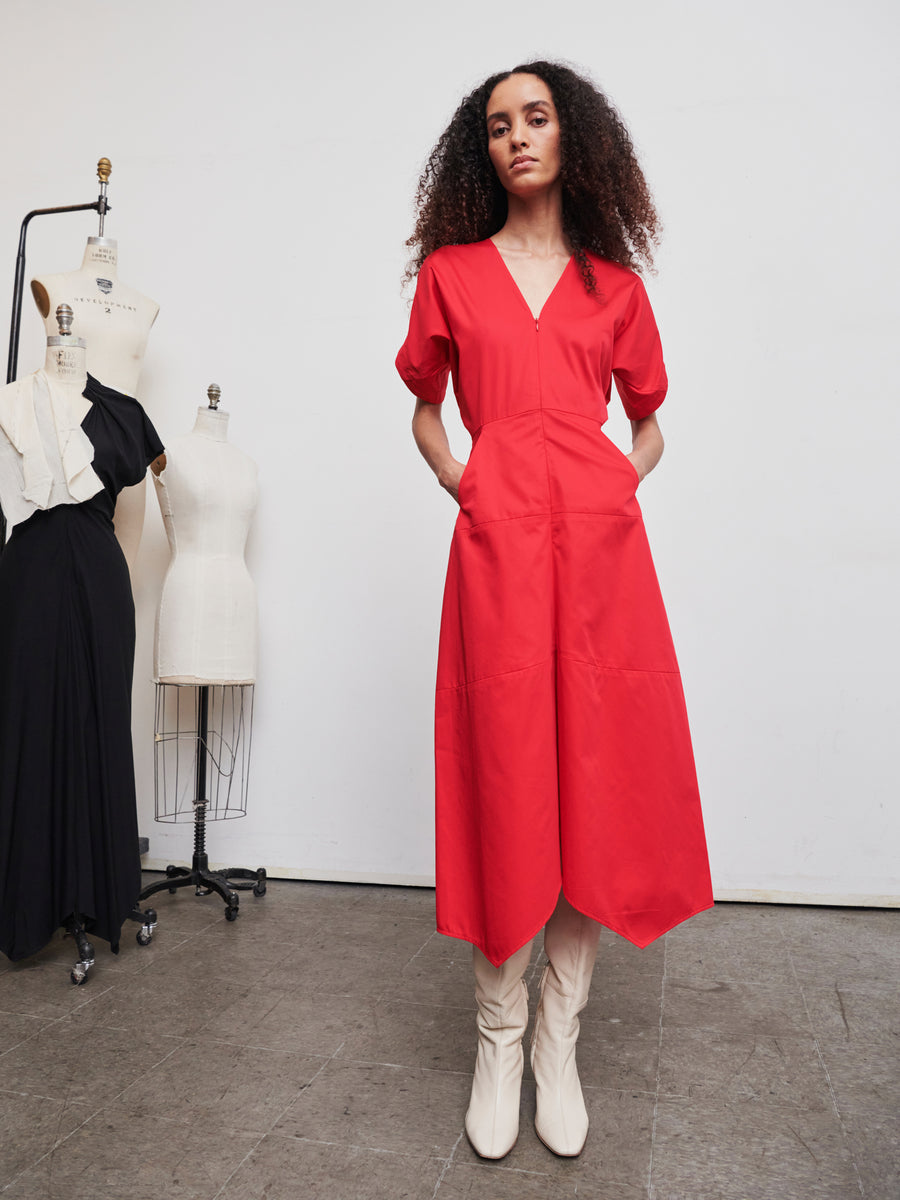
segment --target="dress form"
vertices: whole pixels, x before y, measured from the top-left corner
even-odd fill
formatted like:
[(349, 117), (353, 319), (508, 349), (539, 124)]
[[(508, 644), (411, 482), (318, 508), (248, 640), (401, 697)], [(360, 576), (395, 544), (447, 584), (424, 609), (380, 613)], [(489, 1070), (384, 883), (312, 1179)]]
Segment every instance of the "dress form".
[(71, 335), (73, 313), (68, 305), (62, 304), (57, 307), (56, 320), (59, 326), (59, 333), (48, 336), (44, 367), (44, 374), (63, 390), (73, 411), (79, 421), (83, 419), (90, 407), (90, 403), (83, 395), (87, 382), (87, 352), (85, 339)]
[(154, 676), (159, 683), (204, 684), (247, 684), (255, 681), (257, 668), (258, 624), (256, 589), (242, 557), (258, 497), (257, 466), (248, 456), (227, 442), (228, 413), (217, 409), (218, 389), (210, 388), (211, 407), (199, 408), (192, 432), (167, 443), (166, 467), (154, 480), (172, 555), (164, 583), (157, 619)]
[(141, 883), (131, 730), (131, 692), (135, 638), (133, 601), (126, 562), (112, 527), (115, 497), (121, 488), (143, 478), (148, 465), (162, 457), (162, 445), (138, 402), (102, 386), (87, 373), (85, 344), (71, 335), (72, 308), (59, 305), (60, 335), (50, 337), (44, 367), (0, 390), (0, 485), (13, 532), (0, 560), (0, 623), (6, 638), (0, 660), (0, 908), (0, 949), (15, 961), (38, 952), (62, 923), (75, 935), (81, 957), (72, 973), (73, 982), (82, 983), (94, 958), (88, 931), (118, 946), (122, 922), (133, 914)]
[[(93, 376), (106, 386), (135, 397), (150, 330), (158, 314), (159, 304), (120, 282), (117, 271), (118, 259), (116, 240), (104, 237), (92, 237), (88, 239), (81, 267), (71, 272), (36, 277), (31, 283), (31, 290), (48, 332), (54, 332), (54, 311), (63, 301), (73, 308), (76, 330), (88, 343), (88, 368)], [(145, 482), (121, 492), (116, 508), (115, 529), (130, 569), (136, 557), (142, 530), (145, 500)]]
[(31, 515), (37, 509), (46, 509), (61, 504), (79, 503), (95, 494), (102, 485), (91, 466), (94, 451), (81, 426), (92, 404), (83, 394), (87, 385), (86, 342), (72, 335), (72, 308), (62, 303), (57, 309), (58, 333), (48, 337), (44, 368), (0, 388), (0, 494), (11, 528)]

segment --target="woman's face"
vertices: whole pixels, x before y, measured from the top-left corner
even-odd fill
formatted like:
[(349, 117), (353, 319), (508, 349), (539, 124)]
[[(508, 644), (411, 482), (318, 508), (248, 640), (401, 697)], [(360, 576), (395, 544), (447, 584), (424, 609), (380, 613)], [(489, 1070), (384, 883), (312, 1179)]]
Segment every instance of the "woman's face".
[(513, 74), (498, 84), (489, 97), (486, 109), (486, 118), (489, 156), (502, 185), (510, 193), (526, 196), (542, 191), (556, 183), (561, 171), (559, 118), (548, 86), (539, 77), (529, 74)]

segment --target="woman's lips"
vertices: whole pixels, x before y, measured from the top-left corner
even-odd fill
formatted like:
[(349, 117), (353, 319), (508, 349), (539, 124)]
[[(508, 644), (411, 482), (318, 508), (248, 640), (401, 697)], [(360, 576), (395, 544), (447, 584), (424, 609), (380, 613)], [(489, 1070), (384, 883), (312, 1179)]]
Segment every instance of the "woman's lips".
[(529, 166), (538, 161), (528, 156), (519, 156), (512, 161), (511, 168), (513, 170), (518, 170)]

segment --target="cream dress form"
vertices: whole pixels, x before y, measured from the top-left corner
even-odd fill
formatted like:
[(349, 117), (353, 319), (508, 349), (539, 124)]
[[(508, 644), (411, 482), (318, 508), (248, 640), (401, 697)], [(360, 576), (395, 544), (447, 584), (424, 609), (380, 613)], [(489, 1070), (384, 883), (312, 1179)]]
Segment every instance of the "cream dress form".
[[(55, 311), (60, 302), (69, 304), (74, 312), (74, 333), (86, 340), (88, 348), (87, 369), (100, 383), (135, 398), (149, 333), (159, 311), (158, 303), (121, 283), (117, 275), (117, 241), (109, 238), (92, 237), (88, 239), (82, 266), (77, 271), (37, 277), (31, 281), (31, 289), (49, 336), (56, 333)], [(114, 521), (116, 534), (131, 570), (136, 558), (143, 526), (146, 481), (122, 490), (117, 501)]]
[(244, 549), (258, 498), (257, 466), (246, 454), (227, 443), (228, 413), (210, 408), (199, 408), (193, 432), (166, 443), (166, 467), (154, 480), (172, 555), (163, 586), (156, 627), (154, 677), (157, 682), (201, 685), (254, 683), (257, 671), (258, 619), (256, 589), (244, 562)]
[[(93, 448), (80, 426), (92, 404), (83, 395), (87, 381), (86, 352), (83, 340), (71, 337), (66, 341), (54, 336), (55, 346), (48, 345), (43, 369), (0, 389), (0, 492), (10, 535), (14, 525), (26, 520), (38, 509), (83, 502), (101, 490), (103, 484), (92, 468)], [(19, 407), (30, 396), (32, 412), (26, 424)], [(19, 435), (14, 446), (8, 433), (14, 426)]]

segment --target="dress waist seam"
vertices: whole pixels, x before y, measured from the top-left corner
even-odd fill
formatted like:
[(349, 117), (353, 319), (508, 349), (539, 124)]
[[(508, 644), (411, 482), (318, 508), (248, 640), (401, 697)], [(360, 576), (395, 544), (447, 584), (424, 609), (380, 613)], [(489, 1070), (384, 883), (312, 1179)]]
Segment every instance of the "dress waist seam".
[(601, 427), (606, 423), (606, 418), (602, 419), (579, 412), (551, 406), (538, 406), (492, 418), (483, 422), (470, 431), (470, 436), (474, 439), (489, 425), (535, 414), (554, 413), (575, 418)]

